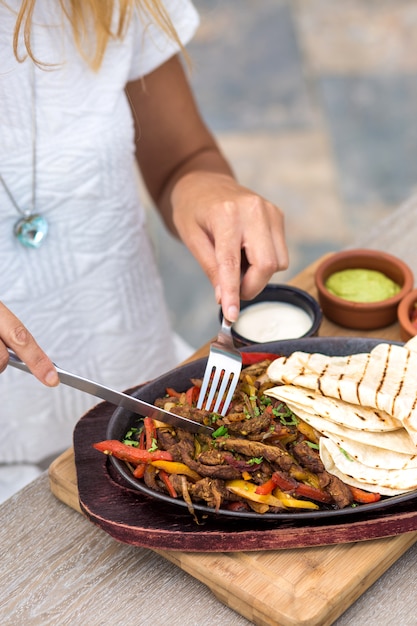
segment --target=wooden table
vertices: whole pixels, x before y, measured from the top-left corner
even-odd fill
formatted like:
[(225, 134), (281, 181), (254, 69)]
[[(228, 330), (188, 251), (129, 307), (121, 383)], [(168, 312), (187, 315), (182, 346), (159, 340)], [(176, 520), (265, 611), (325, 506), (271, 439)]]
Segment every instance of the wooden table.
[[(256, 606), (247, 619), (238, 613), (241, 607), (228, 599), (228, 587), (234, 573), (224, 564), (224, 584), (215, 589), (218, 600), (207, 586), (184, 571), (179, 558), (178, 567), (159, 553), (118, 543), (52, 494), (48, 475), (44, 474), (0, 507), (0, 538), (2, 549), (2, 565), (0, 571), (0, 623), (12, 626), (29, 625), (102, 625), (113, 624), (191, 626), (263, 624), (278, 624), (273, 615), (261, 618)], [(402, 544), (401, 552), (412, 546), (398, 561), (395, 548), (381, 570), (375, 573), (376, 582), (362, 594), (372, 580), (359, 580), (356, 586), (359, 593), (346, 599), (345, 608), (361, 595), (339, 618), (339, 611), (329, 611), (329, 617), (319, 623), (341, 626), (365, 623), (369, 626), (382, 626), (395, 623), (405, 626), (417, 623), (415, 611), (415, 583), (417, 552), (416, 533), (398, 539)], [(367, 239), (363, 238), (359, 244), (388, 251), (402, 258), (417, 272), (417, 197), (379, 225)], [(304, 563), (310, 564), (310, 579), (317, 575), (317, 547), (305, 550)], [(314, 292), (311, 269), (292, 281)], [(378, 553), (387, 539), (367, 542), (367, 558)], [(325, 321), (320, 334), (347, 334), (343, 330)], [(383, 331), (384, 338), (398, 339), (398, 327), (394, 325)], [(285, 624), (312, 624), (299, 615)], [(69, 483), (69, 493), (59, 495), (74, 507), (77, 501), (71, 502), (72, 488)], [(70, 451), (58, 462), (71, 463)], [(322, 591), (318, 585), (314, 595), (319, 599)], [(368, 333), (368, 336), (382, 336), (381, 331)], [(337, 565), (343, 574), (344, 560)], [(221, 554), (211, 558), (223, 559)], [(223, 603), (228, 602), (236, 611)], [(378, 577), (391, 564), (387, 572)]]

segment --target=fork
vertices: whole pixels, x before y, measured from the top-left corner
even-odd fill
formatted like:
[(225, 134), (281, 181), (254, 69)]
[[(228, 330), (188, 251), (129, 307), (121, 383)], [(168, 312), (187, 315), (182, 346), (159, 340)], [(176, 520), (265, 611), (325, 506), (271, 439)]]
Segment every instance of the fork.
[[(221, 328), (216, 341), (212, 342), (210, 349), (209, 356), (197, 404), (197, 408), (203, 408), (208, 411), (218, 412), (219, 407), (222, 404), (220, 415), (225, 415), (228, 409), (238, 382), (240, 373), (242, 368), (242, 357), (240, 352), (235, 348), (231, 331), (232, 323), (227, 320), (223, 316)], [(215, 399), (214, 406), (212, 406)]]

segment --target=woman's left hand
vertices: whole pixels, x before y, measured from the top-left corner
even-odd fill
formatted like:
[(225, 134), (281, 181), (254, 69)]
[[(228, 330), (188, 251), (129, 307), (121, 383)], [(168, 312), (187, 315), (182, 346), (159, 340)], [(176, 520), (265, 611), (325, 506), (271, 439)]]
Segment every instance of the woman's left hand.
[(286, 269), (288, 265), (288, 256), (284, 232), (284, 217), (279, 208), (255, 193), (239, 185), (231, 175), (206, 171), (192, 171), (178, 180), (172, 192), (173, 220), (179, 235), (201, 265), (214, 287), (217, 301), (222, 305), (223, 314), (231, 321), (237, 321), (240, 298), (247, 300), (254, 298), (263, 288), (275, 272)]

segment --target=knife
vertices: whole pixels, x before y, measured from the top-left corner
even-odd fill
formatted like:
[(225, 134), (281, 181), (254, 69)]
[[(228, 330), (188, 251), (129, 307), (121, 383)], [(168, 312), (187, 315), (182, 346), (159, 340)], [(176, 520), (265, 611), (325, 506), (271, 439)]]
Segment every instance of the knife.
[[(112, 404), (122, 407), (142, 416), (146, 416), (152, 418), (195, 434), (203, 434), (210, 435), (214, 432), (213, 428), (184, 417), (175, 414), (124, 393), (117, 391), (93, 381), (74, 374), (60, 368), (55, 365), (60, 381), (64, 384), (90, 394), (107, 401)], [(27, 373), (31, 374), (30, 369), (12, 350), (8, 349), (9, 357), (9, 365)]]

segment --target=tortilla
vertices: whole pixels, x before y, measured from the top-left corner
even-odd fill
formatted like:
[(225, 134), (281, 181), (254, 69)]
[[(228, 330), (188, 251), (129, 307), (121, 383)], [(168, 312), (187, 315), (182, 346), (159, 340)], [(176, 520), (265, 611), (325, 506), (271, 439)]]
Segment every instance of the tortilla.
[(390, 431), (375, 433), (350, 429), (324, 418), (319, 415), (307, 412), (287, 402), (286, 404), (294, 414), (317, 430), (321, 434), (329, 435), (331, 433), (340, 437), (345, 437), (349, 434), (349, 438), (359, 443), (380, 448), (384, 451), (392, 451), (412, 457), (417, 456), (417, 448), (411, 440), (406, 430), (402, 428), (395, 431)]
[(298, 407), (303, 410), (314, 415), (318, 415), (341, 425), (357, 430), (364, 430), (375, 432), (393, 431), (403, 427), (400, 422), (385, 412), (369, 407), (363, 407), (359, 405), (353, 405), (342, 400), (338, 400), (334, 398), (323, 396), (318, 392), (290, 385), (282, 385), (266, 390), (265, 395), (271, 396), (282, 401), (287, 404), (290, 402), (294, 407)]
[(415, 455), (411, 455), (378, 447), (379, 439), (375, 437), (375, 445), (366, 444), (350, 438), (347, 430), (346, 436), (328, 432), (324, 434), (350, 457), (363, 464), (364, 466), (377, 469), (382, 468), (389, 470), (394, 470), (417, 469), (417, 450)]
[(274, 381), (298, 386), (314, 390), (322, 395), (339, 399), (352, 404), (382, 410), (401, 422), (417, 447), (417, 351), (404, 346), (382, 343), (376, 346), (370, 353), (364, 353), (342, 357), (333, 357), (315, 353), (311, 354), (296, 351), (288, 357), (281, 357), (272, 362), (268, 369), (268, 376)]
[(361, 488), (371, 492), (376, 492), (382, 495), (391, 496), (399, 494), (417, 489), (417, 469), (415, 468), (396, 470), (389, 470), (382, 468), (371, 468), (364, 465), (356, 460), (348, 459), (345, 455), (335, 443), (329, 439), (322, 437), (320, 439), (320, 454), (326, 470), (339, 478), (344, 482), (349, 485)]

